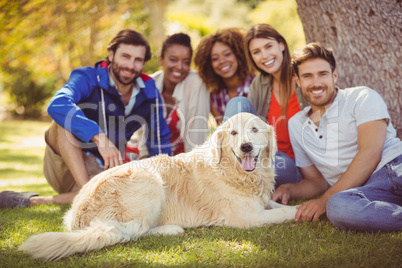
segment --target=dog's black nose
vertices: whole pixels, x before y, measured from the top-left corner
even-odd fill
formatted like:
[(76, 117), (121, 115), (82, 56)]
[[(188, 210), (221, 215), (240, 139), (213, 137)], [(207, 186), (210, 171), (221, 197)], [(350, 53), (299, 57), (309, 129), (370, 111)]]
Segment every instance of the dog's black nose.
[(248, 143), (244, 143), (242, 144), (240, 149), (241, 149), (242, 152), (247, 153), (251, 152), (253, 149), (253, 144), (249, 142)]

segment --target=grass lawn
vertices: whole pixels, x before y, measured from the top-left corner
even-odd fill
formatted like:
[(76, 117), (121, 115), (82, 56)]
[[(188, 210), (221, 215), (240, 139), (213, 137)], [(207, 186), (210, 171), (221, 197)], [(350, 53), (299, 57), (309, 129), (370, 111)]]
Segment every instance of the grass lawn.
[[(48, 231), (64, 231), (61, 226), (63, 214), (68, 210), (69, 206), (50, 205), (37, 207), (0, 210), (0, 267), (146, 267), (164, 267), (168, 266), (183, 267), (388, 267), (400, 267), (402, 262), (402, 232), (386, 233), (358, 233), (338, 230), (325, 218), (315, 223), (289, 223), (273, 226), (243, 230), (224, 227), (214, 227), (189, 229), (183, 234), (176, 236), (157, 237), (153, 236), (126, 243), (108, 247), (98, 251), (73, 256), (56, 262), (46, 262), (31, 259), (24, 253), (17, 251), (18, 246), (32, 234)], [(43, 132), (49, 127), (49, 122), (1, 121), (0, 126), (0, 190), (35, 191), (43, 195), (56, 194), (44, 179), (42, 169), (42, 159), (44, 151)]]

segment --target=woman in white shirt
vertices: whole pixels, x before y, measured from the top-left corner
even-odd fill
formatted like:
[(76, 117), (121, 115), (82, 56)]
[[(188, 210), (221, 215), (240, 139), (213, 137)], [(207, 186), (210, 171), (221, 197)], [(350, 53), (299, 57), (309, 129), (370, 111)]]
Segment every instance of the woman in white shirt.
[[(160, 92), (164, 103), (164, 115), (172, 134), (170, 141), (172, 148), (172, 155), (176, 155), (183, 152), (187, 152), (197, 145), (202, 144), (205, 140), (209, 133), (208, 126), (208, 121), (210, 109), (209, 93), (196, 71), (190, 69), (193, 51), (191, 45), (191, 38), (186, 34), (180, 32), (169, 37), (164, 41), (159, 62), (163, 69), (151, 75), (155, 81), (156, 85)], [(139, 158), (144, 158), (148, 156), (144, 135), (136, 135), (139, 139)]]

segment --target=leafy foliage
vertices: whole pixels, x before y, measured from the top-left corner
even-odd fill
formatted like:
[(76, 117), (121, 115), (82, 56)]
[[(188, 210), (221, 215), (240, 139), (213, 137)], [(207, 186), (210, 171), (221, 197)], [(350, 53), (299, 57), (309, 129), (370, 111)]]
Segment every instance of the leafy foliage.
[(4, 79), (4, 88), (17, 108), (22, 107), (21, 111), (24, 117), (36, 117), (40, 107), (45, 103), (55, 90), (66, 82), (71, 70), (79, 67), (92, 65), (106, 56), (106, 50), (107, 42), (121, 29), (130, 28), (147, 33), (146, 27), (149, 10), (145, 9), (142, 1), (114, 0), (94, 0), (84, 1), (62, 0), (50, 0), (14, 1), (0, 0), (0, 24), (5, 25), (0, 31), (0, 66)]
[(34, 73), (34, 72), (26, 68), (16, 68), (11, 67), (7, 68), (3, 68), (6, 70), (6, 75), (4, 81), (4, 87), (7, 92), (9, 92), (10, 100), (14, 103), (15, 107), (13, 110), (16, 115), (22, 115), (23, 118), (37, 119), (43, 117), (43, 106), (46, 100), (52, 96), (55, 83), (54, 78), (50, 77), (47, 78)]
[(270, 23), (275, 27), (287, 38), (291, 49), (298, 46), (304, 39), (300, 21), (298, 19), (295, 0), (268, 0), (264, 1), (258, 0), (249, 1), (237, 0), (176, 0), (172, 1), (162, 0), (89, 0), (85, 1), (71, 0), (24, 0), (18, 1), (0, 0), (0, 75), (4, 81), (4, 87), (16, 109), (26, 117), (37, 116), (40, 109), (52, 93), (65, 83), (73, 69), (85, 66), (91, 66), (97, 61), (106, 57), (106, 45), (120, 29), (129, 28), (139, 31), (150, 40), (154, 56), (145, 66), (144, 72), (151, 73), (158, 69), (159, 48), (165, 36), (180, 31), (188, 33), (192, 37), (193, 46), (196, 47), (201, 37), (222, 28), (237, 27), (248, 29), (253, 23), (264, 22)]

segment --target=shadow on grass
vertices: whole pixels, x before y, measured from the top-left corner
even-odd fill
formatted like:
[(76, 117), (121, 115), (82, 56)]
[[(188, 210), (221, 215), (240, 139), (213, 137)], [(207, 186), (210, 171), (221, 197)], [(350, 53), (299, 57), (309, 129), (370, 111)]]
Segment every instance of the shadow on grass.
[[(326, 217), (319, 221), (312, 223), (287, 223), (271, 226), (247, 229), (239, 229), (227, 227), (210, 227), (187, 229), (186, 233), (175, 236), (158, 237), (154, 236), (147, 237), (135, 242), (128, 242), (124, 247), (137, 248), (143, 252), (154, 252), (158, 254), (180, 250), (182, 254), (192, 255), (195, 260), (204, 258), (203, 254), (217, 254), (216, 263), (222, 263), (224, 267), (231, 266), (237, 261), (229, 259), (227, 255), (218, 248), (232, 248), (232, 252), (238, 249), (250, 248), (250, 250), (239, 251), (239, 255), (250, 260), (250, 266), (256, 267), (359, 267), (365, 264), (371, 267), (391, 267), (385, 263), (395, 264), (402, 260), (400, 253), (402, 246), (402, 240), (397, 238), (391, 233), (380, 233), (370, 234), (336, 229)], [(390, 245), (390, 238), (394, 241)], [(235, 254), (234, 259), (239, 257)], [(241, 267), (245, 264), (240, 262)]]
[(2, 188), (5, 188), (2, 190), (13, 191), (22, 192), (31, 191), (35, 192), (40, 195), (42, 196), (46, 196), (57, 195), (57, 192), (54, 191), (49, 184), (45, 183), (40, 183), (42, 184), (32, 184), (14, 185), (10, 185)]
[[(14, 225), (19, 222), (26, 219), (37, 221), (41, 221), (45, 222), (51, 219), (52, 221), (56, 220), (58, 221), (62, 220), (64, 213), (72, 206), (68, 205), (39, 205), (41, 206), (36, 206), (25, 208), (1, 209), (0, 210), (0, 214), (7, 214), (7, 219), (0, 219), (0, 225), (5, 226), (5, 222), (8, 222), (9, 225)], [(15, 220), (14, 222), (10, 224), (10, 220)]]
[[(131, 267), (135, 265), (141, 266), (168, 267), (160, 262), (169, 263), (169, 257), (176, 267), (231, 267), (235, 266), (248, 267), (365, 267), (391, 267), (401, 259), (400, 252), (401, 240), (396, 237), (390, 244), (391, 234), (369, 234), (343, 231), (335, 228), (326, 218), (316, 223), (286, 223), (273, 226), (266, 226), (258, 228), (240, 229), (225, 227), (207, 227), (186, 229), (185, 233), (173, 236), (152, 236), (141, 238), (139, 240), (107, 247), (103, 249), (82, 254), (75, 254), (70, 257), (54, 262), (44, 262), (30, 259), (27, 254), (6, 248), (0, 253), (0, 257), (14, 258), (18, 264), (41, 267), (103, 267), (108, 266)], [(0, 226), (12, 229), (11, 235), (1, 235), (1, 239), (7, 239), (11, 236), (18, 236), (21, 232), (24, 236), (16, 246), (32, 234), (48, 231), (63, 231), (62, 224), (62, 217), (70, 206), (62, 206), (52, 205), (24, 209), (6, 210), (4, 214), (0, 211), (7, 220), (0, 219)]]

